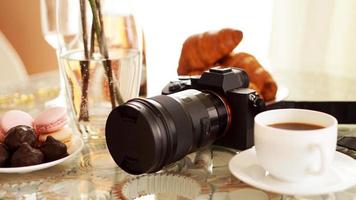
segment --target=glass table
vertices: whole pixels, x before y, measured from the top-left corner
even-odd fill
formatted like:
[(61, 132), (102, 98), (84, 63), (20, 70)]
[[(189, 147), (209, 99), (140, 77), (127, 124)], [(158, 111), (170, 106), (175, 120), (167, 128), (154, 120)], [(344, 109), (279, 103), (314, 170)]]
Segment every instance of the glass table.
[[(208, 149), (191, 154), (180, 161), (168, 166), (159, 173), (139, 176), (133, 176), (126, 173), (117, 167), (107, 150), (105, 140), (99, 139), (87, 140), (82, 151), (75, 158), (53, 167), (29, 173), (15, 174), (0, 174), (0, 199), (145, 199), (175, 199), (179, 200), (194, 199), (217, 199), (221, 200), (236, 199), (262, 200), (297, 199), (329, 199), (352, 200), (356, 199), (356, 186), (344, 191), (329, 195), (309, 197), (286, 196), (261, 190), (248, 185), (237, 179), (229, 172), (228, 165), (229, 160), (237, 153), (233, 150), (214, 146)], [(57, 72), (32, 76), (28, 83), (6, 85), (0, 88), (0, 114), (10, 109), (20, 109), (35, 114), (45, 107), (45, 102), (57, 96), (59, 91)], [(306, 80), (302, 83), (297, 80), (283, 77), (276, 73), (277, 80), (283, 82), (290, 92), (289, 98), (299, 100), (298, 92), (316, 96)], [(340, 125), (339, 130), (340, 136), (356, 136), (356, 125)], [(356, 158), (356, 153), (342, 149), (339, 150)], [(343, 79), (345, 86), (350, 83), (348, 79)], [(351, 96), (337, 96), (341, 98), (348, 98), (352, 100)], [(325, 89), (318, 93), (329, 92)], [(338, 82), (338, 87), (343, 83)], [(299, 87), (293, 87), (298, 83)]]

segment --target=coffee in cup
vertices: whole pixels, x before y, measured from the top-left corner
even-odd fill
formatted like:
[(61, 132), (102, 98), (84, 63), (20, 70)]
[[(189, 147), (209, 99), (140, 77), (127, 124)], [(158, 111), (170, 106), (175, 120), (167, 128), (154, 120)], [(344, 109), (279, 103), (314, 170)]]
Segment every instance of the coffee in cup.
[(302, 109), (277, 109), (260, 113), (255, 117), (254, 134), (254, 138), (256, 153), (259, 162), (264, 169), (276, 178), (286, 181), (295, 182), (319, 177), (327, 172), (336, 152), (337, 132), (337, 120), (332, 116), (321, 112)]

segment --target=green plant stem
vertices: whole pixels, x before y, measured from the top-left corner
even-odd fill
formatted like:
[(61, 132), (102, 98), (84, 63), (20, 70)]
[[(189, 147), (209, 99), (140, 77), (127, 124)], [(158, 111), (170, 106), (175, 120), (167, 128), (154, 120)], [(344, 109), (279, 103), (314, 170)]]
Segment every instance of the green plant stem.
[(80, 108), (80, 114), (79, 121), (83, 120), (84, 121), (89, 121), (89, 117), (88, 100), (88, 96), (89, 78), (89, 64), (90, 64), (88, 60), (84, 60), (86, 61), (80, 61), (81, 73), (83, 83), (82, 84), (82, 94)]
[(115, 87), (113, 78), (111, 62), (109, 58), (108, 50), (106, 42), (101, 13), (100, 8), (100, 4), (99, 0), (89, 0), (89, 1), (93, 15), (93, 19), (95, 31), (97, 38), (101, 55), (103, 56), (105, 60), (103, 62), (104, 68), (108, 81), (110, 97), (111, 105), (112, 103), (112, 108), (116, 108), (115, 95), (117, 98), (117, 100), (119, 104), (123, 103), (123, 101), (120, 94), (114, 94), (119, 91), (117, 89), (115, 93)]
[(102, 25), (100, 22), (97, 3), (101, 3), (94, 0), (89, 0), (89, 1), (91, 8), (92, 11), (95, 30), (97, 37), (99, 45), (100, 52), (105, 59), (108, 59), (108, 52), (104, 34), (103, 30)]
[(92, 21), (91, 32), (90, 48), (90, 50), (89, 55), (91, 59), (93, 56), (93, 55), (95, 48), (95, 25), (94, 21)]
[(84, 46), (84, 51), (85, 61), (80, 61), (81, 74), (82, 80), (82, 95), (81, 99), (79, 117), (79, 121), (89, 121), (88, 99), (88, 95), (89, 77), (89, 64), (90, 64), (88, 60), (89, 56), (88, 47), (87, 43), (88, 43), (87, 33), (86, 24), (86, 7), (85, 0), (80, 0), (81, 19), (82, 25), (82, 34)]
[[(102, 15), (101, 8), (100, 0), (95, 0), (96, 2), (98, 14), (100, 24), (101, 28), (102, 34), (104, 34), (104, 26), (103, 19)], [(118, 88), (114, 85), (115, 95), (117, 102), (120, 104), (124, 103), (123, 99), (120, 92)], [(104, 35), (103, 35), (104, 37), (106, 36)], [(112, 64), (110, 63), (109, 63), (110, 65)], [(112, 71), (112, 68), (111, 69)]]
[(85, 59), (87, 59), (89, 58), (88, 45), (87, 26), (86, 28), (86, 7), (85, 0), (80, 0), (81, 17), (82, 30), (82, 34), (84, 46), (84, 53)]

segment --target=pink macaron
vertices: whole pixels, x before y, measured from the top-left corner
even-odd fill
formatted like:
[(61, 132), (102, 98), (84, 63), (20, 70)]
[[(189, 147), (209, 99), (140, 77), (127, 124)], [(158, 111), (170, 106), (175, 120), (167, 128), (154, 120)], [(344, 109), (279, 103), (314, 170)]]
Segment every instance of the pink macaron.
[(33, 127), (33, 125), (34, 119), (28, 113), (18, 110), (10, 110), (3, 115), (0, 121), (0, 124), (2, 131), (6, 133), (9, 130), (14, 127), (20, 125), (26, 125), (32, 127)]
[(37, 134), (45, 134), (57, 131), (64, 127), (67, 124), (68, 120), (66, 109), (63, 107), (53, 107), (45, 110), (36, 117), (34, 121), (34, 127), (36, 131)]

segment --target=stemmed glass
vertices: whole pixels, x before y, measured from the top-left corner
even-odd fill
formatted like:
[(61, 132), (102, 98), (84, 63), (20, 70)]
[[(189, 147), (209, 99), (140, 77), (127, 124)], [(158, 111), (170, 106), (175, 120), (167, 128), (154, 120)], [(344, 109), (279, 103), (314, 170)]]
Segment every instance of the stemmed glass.
[[(52, 106), (56, 105), (65, 106), (65, 88), (63, 76), (63, 72), (60, 67), (60, 61), (59, 57), (61, 45), (61, 41), (59, 41), (58, 32), (58, 21), (57, 17), (59, 14), (57, 13), (59, 7), (69, 6), (67, 1), (57, 0), (40, 0), (40, 9), (41, 25), (42, 33), (45, 39), (50, 46), (55, 50), (57, 58), (59, 75), (60, 79), (60, 92), (58, 97), (46, 103), (46, 106)], [(69, 27), (61, 26), (60, 28), (63, 33), (65, 33), (65, 38), (68, 40), (72, 40), (78, 36), (73, 33), (76, 31), (70, 31)], [(63, 8), (61, 12), (65, 11)], [(72, 17), (67, 15), (63, 16)]]
[(58, 43), (56, 33), (56, 0), (40, 0), (41, 22), (41, 26), (43, 35), (45, 39), (54, 49), (58, 49)]
[[(59, 43), (58, 41), (56, 31), (57, 33), (57, 15), (56, 11), (57, 5), (57, 0), (40, 0), (40, 9), (41, 25), (42, 33), (45, 39), (50, 46), (53, 47), (56, 52), (57, 60), (58, 62), (59, 50), (58, 52), (59, 47)], [(58, 67), (59, 71), (60, 83), (60, 92), (58, 97), (48, 102), (46, 106), (55, 105), (63, 105), (64, 101), (63, 99), (64, 97), (64, 81), (63, 83), (60, 67)]]

